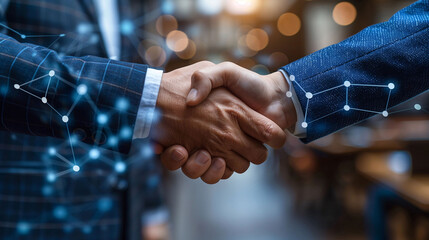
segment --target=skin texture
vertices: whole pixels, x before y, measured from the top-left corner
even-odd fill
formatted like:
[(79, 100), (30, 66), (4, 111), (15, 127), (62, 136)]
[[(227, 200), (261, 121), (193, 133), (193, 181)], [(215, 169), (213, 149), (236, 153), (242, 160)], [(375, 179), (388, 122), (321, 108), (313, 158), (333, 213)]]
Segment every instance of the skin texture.
[(165, 147), (170, 147), (161, 156), (161, 161), (167, 169), (174, 170), (181, 167), (183, 172), (189, 177), (194, 179), (200, 177), (207, 183), (216, 183), (222, 178), (227, 178), (234, 172), (242, 173), (246, 171), (251, 163), (260, 164), (266, 160), (267, 150), (262, 143), (268, 143), (274, 146), (283, 146), (286, 136), (282, 129), (270, 120), (252, 109), (228, 91), (222, 88), (214, 90), (200, 105), (191, 107), (186, 105), (186, 97), (190, 90), (192, 75), (198, 70), (217, 66), (208, 62), (202, 62), (164, 74), (162, 81), (158, 98), (157, 106), (162, 112), (160, 121), (155, 124), (151, 137), (156, 142)]

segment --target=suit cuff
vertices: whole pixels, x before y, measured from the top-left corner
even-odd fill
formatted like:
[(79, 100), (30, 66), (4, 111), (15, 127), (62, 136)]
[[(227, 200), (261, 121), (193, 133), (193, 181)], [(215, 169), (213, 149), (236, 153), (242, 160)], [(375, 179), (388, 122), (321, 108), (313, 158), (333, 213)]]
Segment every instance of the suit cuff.
[(163, 71), (156, 69), (148, 68), (145, 81), (141, 100), (137, 116), (136, 122), (134, 130), (133, 139), (138, 139), (146, 138), (150, 135), (150, 130), (155, 112), (155, 108), (157, 100), (161, 82)]
[(291, 98), (293, 103), (296, 110), (297, 121), (293, 132), (290, 132), (294, 135), (299, 138), (305, 138), (307, 134), (307, 130), (300, 125), (304, 122), (304, 114), (299, 100), (289, 76), (285, 71), (281, 70), (278, 70), (282, 73), (286, 80), (289, 86), (289, 90), (291, 93)]

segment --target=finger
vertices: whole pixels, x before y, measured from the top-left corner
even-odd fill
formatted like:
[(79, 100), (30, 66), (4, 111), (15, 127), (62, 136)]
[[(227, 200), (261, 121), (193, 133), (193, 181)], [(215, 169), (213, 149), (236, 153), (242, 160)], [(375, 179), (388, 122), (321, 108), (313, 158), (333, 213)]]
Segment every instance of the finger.
[(225, 172), (226, 166), (226, 161), (220, 158), (214, 158), (212, 161), (212, 163), (208, 170), (201, 176), (201, 178), (205, 183), (210, 184), (214, 184), (220, 181)]
[(185, 164), (188, 158), (188, 154), (187, 150), (183, 147), (179, 145), (175, 145), (170, 147), (165, 151), (161, 154), (161, 161), (165, 168), (166, 168), (171, 171), (177, 170)]
[(230, 151), (226, 157), (223, 157), (225, 160), (227, 164), (227, 167), (231, 169), (231, 170), (240, 174), (246, 172), (250, 165), (250, 162), (244, 158), (239, 154), (234, 152), (235, 151)]
[(266, 147), (260, 142), (259, 142), (254, 139), (243, 133), (241, 134), (236, 134), (239, 139), (238, 142), (240, 144), (234, 144), (233, 149), (234, 151), (250, 162), (257, 165), (262, 164), (266, 160), (268, 155), (268, 151)]
[(202, 69), (197, 71), (192, 75), (191, 82), (191, 89), (186, 99), (187, 105), (192, 106), (196, 106), (209, 96), (210, 92), (214, 89), (223, 86), (235, 85), (234, 83), (239, 79), (229, 74), (234, 67), (232, 63), (222, 63), (215, 66)]
[(210, 155), (207, 151), (201, 150), (193, 154), (185, 164), (183, 165), (182, 170), (185, 175), (192, 179), (195, 179), (201, 177), (209, 168), (211, 164), (211, 157)]
[(222, 177), (222, 179), (223, 179), (225, 180), (230, 178), (233, 174), (234, 173), (230, 168), (226, 167), (224, 174)]
[(164, 147), (162, 145), (155, 142), (152, 142), (152, 147), (155, 154), (158, 155), (162, 154), (164, 150)]
[(269, 119), (246, 106), (243, 106), (244, 110), (243, 112), (243, 116), (238, 116), (237, 119), (241, 129), (247, 134), (257, 140), (267, 144), (274, 148), (281, 148), (285, 144), (286, 140), (286, 133), (275, 123)]

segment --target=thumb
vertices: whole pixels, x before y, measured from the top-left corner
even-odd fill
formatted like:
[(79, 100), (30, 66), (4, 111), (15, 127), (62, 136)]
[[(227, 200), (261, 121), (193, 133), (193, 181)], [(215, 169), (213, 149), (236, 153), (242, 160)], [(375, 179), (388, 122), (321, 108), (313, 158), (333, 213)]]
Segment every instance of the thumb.
[(222, 63), (215, 66), (202, 69), (197, 71), (193, 73), (191, 81), (191, 89), (187, 97), (186, 102), (188, 106), (195, 106), (199, 104), (208, 97), (211, 91), (216, 88), (221, 87), (226, 87), (234, 85), (237, 81), (237, 77), (234, 77), (234, 73), (232, 63)]

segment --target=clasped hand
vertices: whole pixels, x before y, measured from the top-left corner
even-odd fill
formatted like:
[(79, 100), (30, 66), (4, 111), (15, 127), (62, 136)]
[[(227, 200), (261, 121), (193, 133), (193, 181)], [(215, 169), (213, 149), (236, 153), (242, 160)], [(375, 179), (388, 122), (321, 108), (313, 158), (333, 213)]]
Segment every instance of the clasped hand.
[(209, 62), (202, 62), (167, 73), (163, 76), (157, 103), (157, 107), (161, 112), (161, 116), (151, 132), (151, 138), (159, 145), (166, 148), (161, 155), (161, 161), (168, 170), (176, 170), (181, 168), (185, 175), (193, 179), (200, 178), (205, 182), (211, 184), (217, 183), (221, 179), (228, 179), (234, 172), (243, 173), (249, 168), (250, 164), (262, 164), (267, 159), (267, 150), (263, 144), (267, 144), (274, 148), (279, 148), (285, 143), (286, 139), (285, 129), (294, 125), (296, 121), (295, 110), (290, 99), (285, 96), (289, 86), (280, 72), (263, 76), (240, 67), (232, 63), (223, 63), (216, 65)]

